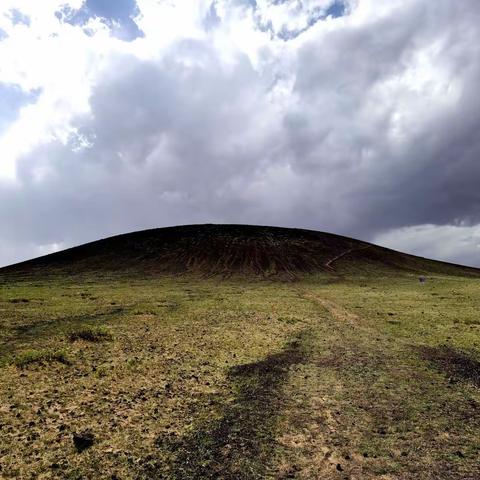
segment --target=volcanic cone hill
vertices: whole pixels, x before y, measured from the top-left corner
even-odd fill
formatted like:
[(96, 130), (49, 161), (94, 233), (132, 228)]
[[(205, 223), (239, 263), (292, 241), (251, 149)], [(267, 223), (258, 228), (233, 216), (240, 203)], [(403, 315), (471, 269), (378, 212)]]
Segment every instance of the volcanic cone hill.
[(96, 272), (126, 272), (142, 274), (196, 274), (208, 276), (228, 276), (235, 275), (277, 278), (295, 278), (301, 275), (319, 272), (340, 273), (373, 273), (379, 270), (441, 273), (465, 275), (477, 275), (479, 270), (430, 260), (405, 254), (353, 239), (333, 234), (308, 230), (262, 226), (205, 224), (153, 229), (120, 235), (79, 246), (0, 269), (0, 274), (30, 275), (35, 274), (70, 274)]

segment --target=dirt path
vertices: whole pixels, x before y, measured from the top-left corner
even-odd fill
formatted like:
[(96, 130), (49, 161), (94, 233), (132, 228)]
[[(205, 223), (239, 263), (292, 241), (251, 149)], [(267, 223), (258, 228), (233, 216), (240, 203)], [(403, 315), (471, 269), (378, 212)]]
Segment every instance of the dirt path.
[(362, 319), (357, 315), (348, 311), (334, 302), (323, 298), (314, 294), (307, 294), (305, 298), (309, 298), (322, 306), (332, 315), (335, 320), (340, 320), (344, 324), (346, 323), (358, 325), (359, 321)]
[[(347, 332), (350, 332), (355, 331), (364, 338), (374, 334), (377, 335), (378, 333), (368, 322), (367, 320), (356, 314), (348, 310), (334, 301), (323, 297), (319, 294), (311, 291), (302, 293), (304, 298), (312, 301), (327, 311), (333, 320), (332, 326), (333, 324), (341, 336), (342, 335)], [(346, 330), (341, 329), (342, 325)]]
[(295, 470), (284, 469), (282, 478), (298, 478), (304, 480), (342, 480), (346, 478), (354, 480), (394, 480), (390, 475), (375, 475), (369, 471), (368, 462), (362, 454), (361, 445), (364, 434), (370, 427), (370, 418), (367, 414), (363, 417), (355, 418), (349, 409), (358, 404), (358, 396), (363, 397), (363, 379), (357, 384), (351, 384), (352, 375), (347, 373), (350, 368), (358, 368), (358, 364), (364, 364), (367, 374), (377, 362), (376, 353), (370, 358), (368, 341), (375, 333), (363, 318), (348, 310), (333, 300), (325, 298), (320, 291), (304, 290), (300, 295), (318, 306), (320, 324), (313, 328), (311, 335), (312, 343), (309, 357), (303, 362), (302, 369), (292, 370), (290, 379), (291, 385), (286, 396), (297, 401), (290, 408), (288, 417), (282, 429), (284, 433), (278, 440), (290, 453), (290, 458), (286, 465), (295, 465)]
[(365, 245), (367, 246), (357, 247), (351, 248), (343, 252), (331, 259), (327, 261), (324, 265), (327, 269), (332, 270), (334, 270), (332, 264), (349, 254), (355, 251), (371, 248), (371, 245)]

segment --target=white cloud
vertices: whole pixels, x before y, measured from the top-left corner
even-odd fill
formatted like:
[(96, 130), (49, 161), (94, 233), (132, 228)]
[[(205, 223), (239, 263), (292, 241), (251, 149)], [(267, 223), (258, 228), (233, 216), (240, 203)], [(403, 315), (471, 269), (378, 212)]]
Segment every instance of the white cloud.
[[(62, 7), (79, 8), (83, 2), (76, 0), (50, 0), (45, 2), (23, 1), (7, 1), (0, 6), (0, 27), (8, 34), (7, 38), (0, 42), (0, 82), (16, 85), (26, 92), (38, 90), (40, 94), (37, 103), (26, 106), (21, 110), (17, 120), (0, 136), (0, 149), (2, 156), (0, 167), (0, 178), (13, 180), (15, 176), (16, 163), (19, 157), (37, 146), (54, 138), (65, 141), (71, 129), (70, 123), (75, 115), (89, 112), (89, 97), (93, 83), (102, 67), (102, 58), (114, 51), (113, 42), (105, 26), (98, 24), (93, 37), (89, 36), (81, 29), (62, 22), (55, 14)], [(29, 19), (29, 26), (11, 22), (9, 13), (14, 7)]]
[(380, 234), (373, 239), (374, 243), (394, 249), (413, 253), (417, 255), (440, 260), (480, 267), (480, 225), (469, 226), (455, 225), (418, 225), (420, 226), (405, 227)]
[[(128, 230), (179, 223), (223, 221), (301, 226), (372, 238), (380, 231), (424, 224), (447, 224), (464, 219), (478, 223), (478, 173), (480, 102), (477, 92), (480, 78), (480, 7), (477, 0), (454, 2), (450, 0), (349, 0), (345, 16), (318, 20), (334, 3), (330, 0), (289, 1), (249, 0), (138, 0), (137, 25), (145, 35), (130, 42), (117, 39), (102, 20), (91, 18), (87, 27), (65, 23), (57, 13), (66, 3), (73, 9), (82, 7), (83, 1), (50, 0), (46, 2), (5, 0), (0, 7), (0, 28), (8, 36), (0, 41), (0, 82), (17, 85), (26, 92), (40, 91), (37, 101), (22, 107), (13, 123), (0, 133), (0, 221), (10, 227), (0, 238), (2, 245), (20, 245), (17, 249), (0, 248), (0, 263), (10, 262), (35, 249), (25, 245), (69, 245)], [(28, 25), (12, 22), (10, 9), (16, 8), (29, 19)]]

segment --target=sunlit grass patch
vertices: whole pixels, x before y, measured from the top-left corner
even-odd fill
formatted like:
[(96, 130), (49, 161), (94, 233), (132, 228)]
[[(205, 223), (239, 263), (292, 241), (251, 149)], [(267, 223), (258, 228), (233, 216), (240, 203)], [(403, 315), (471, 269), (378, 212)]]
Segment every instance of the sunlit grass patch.
[(52, 350), (35, 350), (27, 350), (23, 352), (16, 356), (13, 362), (16, 366), (22, 368), (27, 366), (31, 364), (37, 364), (57, 362), (67, 365), (71, 365), (71, 361), (68, 358), (65, 352), (60, 350), (56, 351)]
[(480, 318), (476, 319), (467, 319), (462, 322), (455, 320), (454, 323), (463, 323), (466, 325), (480, 325)]
[(30, 300), (25, 298), (12, 298), (14, 299), (10, 299), (7, 301), (14, 304), (23, 303), (29, 303)]
[[(478, 281), (439, 278), (419, 287), (417, 278), (338, 279), (329, 283), (323, 277), (292, 283), (200, 280), (194, 278), (99, 281), (96, 276), (75, 284), (70, 278), (52, 279), (40, 285), (10, 284), (1, 302), (0, 357), (0, 413), (6, 434), (0, 437), (0, 469), (2, 478), (134, 478), (203, 479), (290, 478), (403, 478), (413, 475), (423, 480), (479, 478), (478, 441), (480, 389), (467, 371), (476, 372), (478, 359), (478, 325), (465, 323), (478, 318)], [(90, 430), (96, 439), (93, 446), (79, 455), (72, 436)], [(65, 351), (72, 366), (66, 367), (52, 354)], [(95, 304), (80, 296), (87, 286), (98, 299)], [(10, 298), (30, 298), (30, 304), (11, 304)], [(106, 343), (101, 331), (113, 334), (113, 341)], [(447, 344), (460, 356), (436, 347)], [(27, 367), (18, 369), (15, 357)], [(450, 294), (453, 289), (464, 296)]]

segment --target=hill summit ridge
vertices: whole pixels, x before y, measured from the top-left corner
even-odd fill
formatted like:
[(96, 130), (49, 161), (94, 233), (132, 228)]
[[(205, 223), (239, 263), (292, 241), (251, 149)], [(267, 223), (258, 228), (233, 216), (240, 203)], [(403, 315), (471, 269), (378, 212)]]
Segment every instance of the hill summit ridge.
[(362, 241), (334, 234), (304, 229), (231, 224), (225, 225), (203, 224), (153, 229), (124, 234), (96, 241), (0, 269), (0, 274), (64, 273), (70, 275), (89, 272), (126, 272), (152, 275), (175, 274), (198, 274), (208, 276), (225, 276), (240, 275), (270, 278), (295, 278), (302, 275), (322, 272), (333, 274), (379, 270), (446, 273), (477, 274), (477, 270), (413, 256), (391, 250)]

